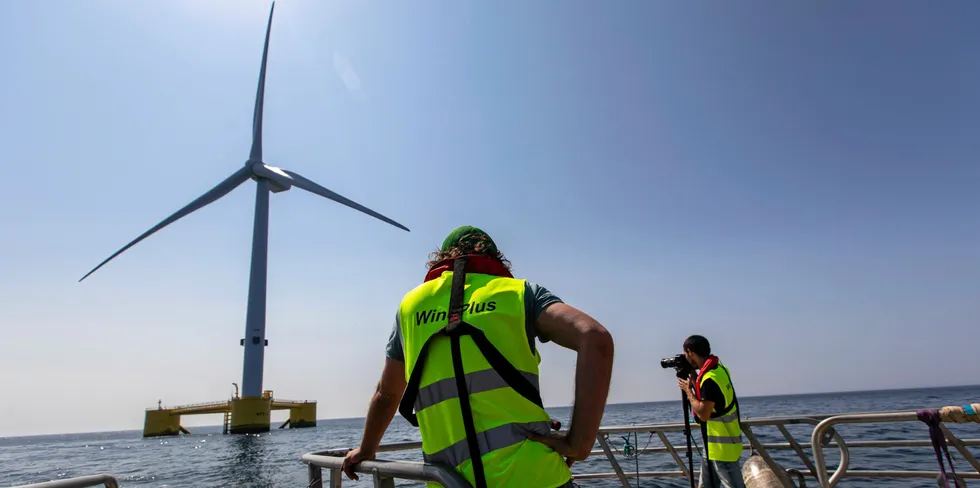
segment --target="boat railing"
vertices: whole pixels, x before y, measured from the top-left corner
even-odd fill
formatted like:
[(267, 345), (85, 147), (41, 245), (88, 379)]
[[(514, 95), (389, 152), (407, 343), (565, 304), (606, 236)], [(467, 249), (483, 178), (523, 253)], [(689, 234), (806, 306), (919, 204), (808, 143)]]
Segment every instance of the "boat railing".
[(16, 486), (12, 488), (86, 488), (100, 486), (107, 488), (118, 488), (118, 482), (113, 476), (106, 474), (99, 474), (56, 480), (33, 484)]
[[(356, 473), (372, 476), (374, 488), (393, 488), (395, 479), (431, 482), (447, 488), (472, 488), (468, 482), (453, 470), (430, 464), (418, 462), (374, 460), (360, 462), (354, 469)], [(308, 465), (309, 479), (308, 488), (324, 488), (322, 469), (329, 469), (330, 475), (327, 488), (338, 488), (342, 486), (343, 474), (340, 469), (345, 455), (349, 450), (343, 450), (309, 453), (302, 455), (302, 461)], [(404, 443), (408, 444), (417, 444), (420, 448), (420, 443)]]
[[(815, 475), (821, 487), (826, 488), (835, 487), (842, 477), (849, 474), (846, 470), (846, 463), (842, 462), (844, 470), (838, 469), (832, 475), (828, 475), (822, 444), (816, 441), (825, 437), (834, 431), (833, 425), (844, 424), (897, 422), (917, 422), (922, 420), (918, 412), (914, 411), (890, 412), (838, 415), (823, 419), (814, 429), (811, 435), (811, 440), (815, 470)], [(974, 469), (977, 473), (957, 473), (957, 477), (964, 479), (980, 479), (980, 463), (967, 446), (978, 445), (976, 439), (961, 440), (950, 431), (941, 421), (938, 425), (942, 435), (962, 456)], [(942, 473), (929, 471), (885, 471), (883, 475), (875, 475), (879, 477), (924, 478), (938, 478)], [(917, 445), (933, 446), (933, 442), (927, 441)], [(862, 475), (863, 471), (856, 474)], [(909, 444), (901, 444), (905, 447)]]
[[(759, 454), (770, 466), (775, 463), (768, 451), (794, 451), (804, 467), (782, 467), (816, 480), (822, 488), (832, 488), (843, 478), (877, 478), (938, 479), (940, 471), (892, 470), (849, 470), (851, 448), (890, 448), (929, 447), (933, 445), (930, 440), (859, 440), (845, 441), (833, 426), (840, 423), (918, 421), (914, 412), (897, 412), (814, 415), (749, 418), (740, 421), (746, 442), (743, 447)], [(675, 446), (666, 434), (685, 431), (685, 423), (670, 423), (601, 427), (596, 441), (599, 448), (591, 452), (593, 456), (603, 455), (613, 471), (597, 473), (576, 473), (573, 465), (573, 479), (577, 482), (605, 479), (617, 479), (624, 488), (630, 488), (630, 478), (670, 478), (698, 476), (699, 471), (689, 472), (686, 462), (687, 446)], [(373, 477), (375, 487), (393, 487), (395, 479), (432, 482), (448, 488), (469, 488), (468, 484), (452, 470), (424, 463), (378, 459), (360, 463), (354, 471)], [(669, 453), (679, 469), (670, 471), (634, 471), (623, 469), (616, 455), (619, 451), (612, 446), (608, 436), (619, 434), (647, 434), (659, 437), (662, 446), (636, 448), (630, 455)], [(308, 465), (309, 488), (324, 487), (323, 470), (329, 470), (328, 488), (340, 488), (344, 479), (340, 468), (348, 448), (306, 453), (301, 460)], [(956, 473), (962, 479), (980, 479), (980, 465), (967, 446), (980, 446), (980, 439), (960, 439), (941, 424), (943, 435), (977, 471)], [(402, 442), (380, 445), (379, 453), (415, 450), (421, 449), (421, 442)], [(775, 427), (786, 442), (759, 442), (755, 429)], [(825, 447), (838, 447), (840, 460), (833, 473), (828, 474), (824, 452)], [(813, 426), (809, 442), (800, 442), (792, 435), (787, 427), (793, 425)], [(697, 436), (698, 426), (692, 423), (693, 435)], [(812, 449), (813, 457), (808, 456), (804, 449)]]

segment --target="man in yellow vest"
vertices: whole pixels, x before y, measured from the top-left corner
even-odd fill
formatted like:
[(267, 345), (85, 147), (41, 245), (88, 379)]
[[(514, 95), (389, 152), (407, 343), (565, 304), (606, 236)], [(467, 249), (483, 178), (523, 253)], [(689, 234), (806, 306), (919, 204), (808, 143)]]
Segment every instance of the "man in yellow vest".
[(686, 339), (683, 345), (684, 353), (688, 361), (699, 372), (693, 384), (687, 379), (678, 379), (680, 388), (688, 397), (701, 429), (705, 450), (702, 460), (699, 481), (699, 486), (703, 488), (745, 488), (739, 463), (743, 449), (737, 398), (729, 371), (711, 352), (710, 345), (705, 336), (693, 335)]
[[(542, 286), (511, 276), (510, 264), (487, 233), (469, 225), (453, 230), (427, 264), (429, 270), (423, 282), (405, 295), (400, 304), (386, 352), (387, 358), (377, 389), (371, 400), (360, 447), (348, 452), (342, 468), (350, 479), (358, 479), (352, 468), (362, 460), (374, 458), (384, 433), (397, 410), (421, 432), (424, 461), (453, 469), (476, 488), (554, 488), (571, 486), (570, 464), (588, 457), (595, 441), (609, 389), (613, 358), (613, 341), (608, 331), (588, 315), (564, 303)], [(535, 339), (577, 351), (574, 409), (567, 435), (552, 431), (553, 424), (540, 399), (538, 369), (540, 357)]]

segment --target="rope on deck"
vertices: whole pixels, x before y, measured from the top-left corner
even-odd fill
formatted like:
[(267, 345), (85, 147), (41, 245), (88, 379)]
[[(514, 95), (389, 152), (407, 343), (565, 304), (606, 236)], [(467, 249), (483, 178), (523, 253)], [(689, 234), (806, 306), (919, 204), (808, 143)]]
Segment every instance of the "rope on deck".
[(980, 423), (980, 402), (963, 406), (947, 406), (942, 408), (938, 411), (942, 422), (953, 423), (958, 423), (975, 422)]

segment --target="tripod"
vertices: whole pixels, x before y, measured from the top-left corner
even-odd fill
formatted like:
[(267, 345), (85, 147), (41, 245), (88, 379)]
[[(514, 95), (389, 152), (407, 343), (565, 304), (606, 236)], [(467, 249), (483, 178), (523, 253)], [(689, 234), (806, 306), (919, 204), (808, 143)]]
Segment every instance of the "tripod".
[[(681, 392), (684, 415), (684, 430), (687, 450), (688, 466), (689, 479), (691, 488), (695, 488), (695, 482), (693, 472), (693, 454), (690, 421), (690, 417), (691, 405), (686, 392)], [(682, 379), (689, 378), (690, 372), (679, 369), (676, 371), (677, 379)]]

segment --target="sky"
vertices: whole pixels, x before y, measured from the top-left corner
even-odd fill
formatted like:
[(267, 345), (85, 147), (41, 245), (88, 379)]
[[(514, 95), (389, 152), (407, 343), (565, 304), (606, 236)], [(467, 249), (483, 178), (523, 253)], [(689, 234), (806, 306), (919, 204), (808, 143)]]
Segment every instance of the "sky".
[[(677, 354), (688, 334), (706, 335), (743, 396), (930, 386), (976, 383), (963, 366), (977, 357), (976, 327), (980, 321), (980, 65), (976, 3), (870, 2), (759, 3), (619, 2), (414, 2), (282, 0), (276, 3), (268, 65), (264, 134), (265, 162), (300, 173), (407, 226), (409, 233), (298, 189), (271, 196), (265, 386), (281, 398), (317, 400), (319, 418), (363, 417), (384, 362), (384, 349), (400, 297), (423, 280), (427, 255), (458, 224), (486, 228), (521, 277), (537, 282), (603, 323), (613, 333), (616, 355), (609, 403), (670, 400), (679, 396), (673, 372), (660, 369), (659, 358)], [(248, 157), (252, 111), (269, 1), (213, 0), (46, 2), (6, 1), (0, 43), (6, 47), (0, 84), (0, 162), (6, 170), (0, 217), (0, 351), (0, 436), (142, 428), (144, 408), (228, 399), (240, 379), (254, 193), (253, 182), (143, 241), (79, 284), (78, 279), (104, 258), (238, 169)], [(569, 405), (573, 398), (575, 353), (550, 343), (541, 348), (544, 404)], [(190, 417), (183, 425), (218, 424), (221, 417)]]

